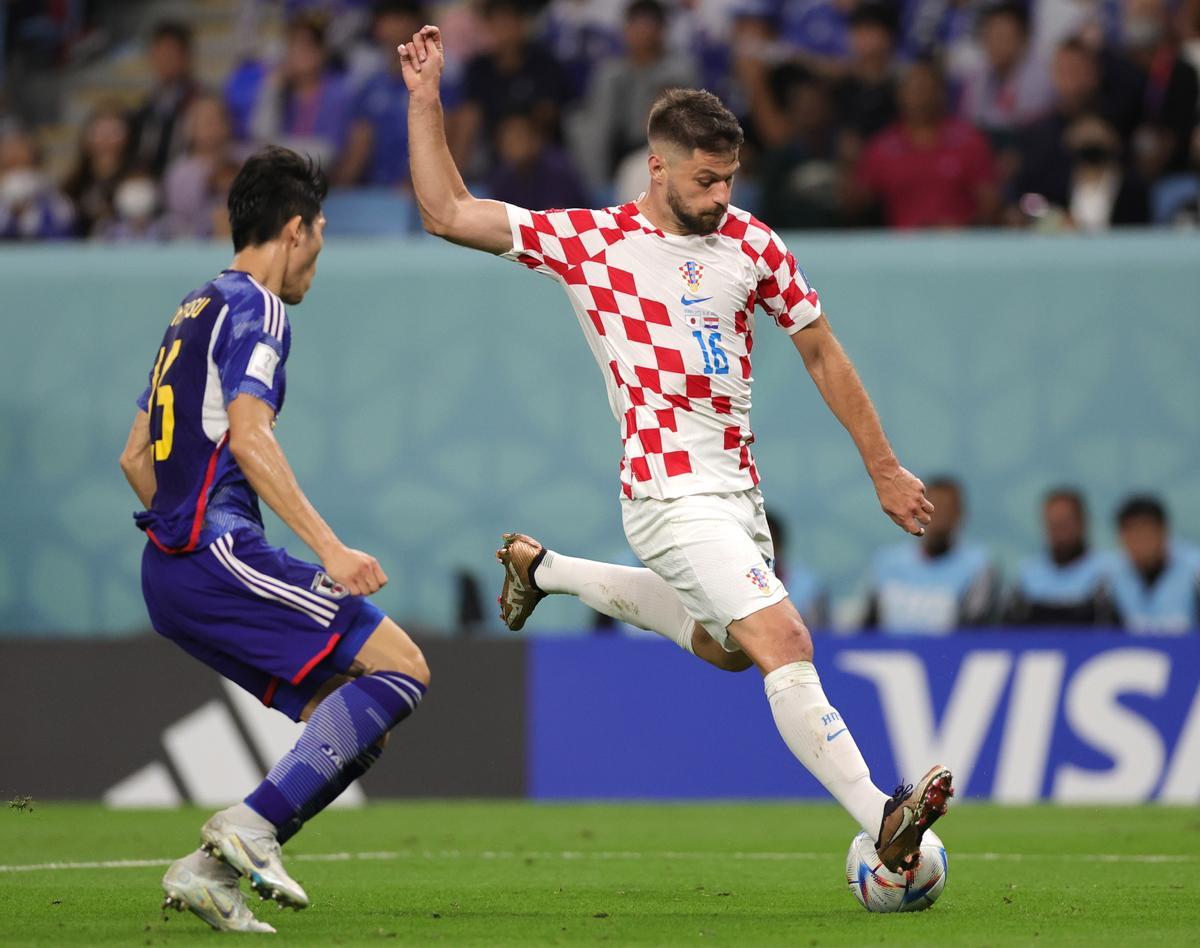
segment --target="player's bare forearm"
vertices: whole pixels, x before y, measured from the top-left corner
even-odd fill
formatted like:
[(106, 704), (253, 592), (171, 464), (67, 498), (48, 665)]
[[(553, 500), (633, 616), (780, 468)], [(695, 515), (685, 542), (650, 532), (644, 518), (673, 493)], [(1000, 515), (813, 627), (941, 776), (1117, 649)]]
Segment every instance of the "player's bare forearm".
[(251, 395), (241, 394), (229, 404), (230, 434), (229, 447), (239, 467), (256, 493), (316, 555), (334, 580), (344, 584), (355, 594), (363, 595), (375, 592), (386, 583), (386, 577), (374, 558), (345, 546), (320, 515), (301, 489), (290, 465), (272, 430), (274, 411), (269, 405)]
[(120, 459), (120, 465), (124, 475), (145, 509), (151, 506), (156, 489), (156, 480), (149, 426), (149, 414), (144, 411), (139, 411), (132, 425)]
[(460, 244), (492, 253), (503, 253), (511, 249), (512, 243), (507, 214), (503, 205), (495, 201), (477, 199), (468, 190), (458, 170), (447, 142), (439, 85), (444, 62), (440, 34), (436, 27), (426, 26), (398, 50), (402, 63), (402, 72), (410, 94), (408, 112), (410, 171), (414, 193), (424, 227), (430, 233)]
[(899, 464), (883, 430), (878, 414), (853, 364), (833, 332), (824, 315), (791, 336), (804, 361), (806, 368), (829, 408), (847, 430), (858, 449), (878, 495), (883, 509), (893, 521), (910, 533), (920, 536), (933, 508), (925, 498), (923, 483)]
[(832, 331), (827, 319), (823, 316), (792, 336), (792, 340), (804, 360), (806, 368), (828, 406), (849, 433), (859, 450), (871, 479), (890, 475), (899, 465), (883, 430), (877, 413), (850, 359)]

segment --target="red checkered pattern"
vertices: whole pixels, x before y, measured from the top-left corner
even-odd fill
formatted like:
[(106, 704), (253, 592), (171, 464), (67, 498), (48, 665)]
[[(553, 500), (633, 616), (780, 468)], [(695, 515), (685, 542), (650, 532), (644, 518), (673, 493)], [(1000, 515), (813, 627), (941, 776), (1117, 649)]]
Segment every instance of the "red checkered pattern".
[[(613, 411), (621, 422), (624, 451), (620, 475), (626, 497), (667, 497), (748, 489), (759, 482), (749, 445), (755, 440), (748, 424), (755, 306), (762, 306), (784, 330), (796, 331), (820, 315), (819, 299), (776, 234), (749, 214), (731, 207), (714, 239), (667, 237), (631, 204), (602, 210), (529, 211), (508, 205), (514, 245), (508, 256), (563, 283), (604, 367)], [(688, 282), (684, 262), (694, 259), (703, 290)], [(747, 279), (718, 282), (717, 273), (748, 273)], [(717, 371), (717, 358), (727, 359), (728, 372)], [(699, 302), (684, 299), (703, 294)]]

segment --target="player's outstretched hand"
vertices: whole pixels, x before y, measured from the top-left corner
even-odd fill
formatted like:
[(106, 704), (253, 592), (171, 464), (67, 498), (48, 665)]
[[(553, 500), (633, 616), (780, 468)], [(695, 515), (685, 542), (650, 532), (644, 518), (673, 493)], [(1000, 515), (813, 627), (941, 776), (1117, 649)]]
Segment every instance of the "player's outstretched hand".
[(924, 527), (931, 522), (934, 505), (925, 497), (925, 486), (921, 480), (903, 467), (899, 467), (896, 471), (876, 481), (875, 485), (882, 509), (895, 523), (907, 532), (916, 536), (924, 535)]
[(437, 92), (444, 64), (443, 46), (440, 29), (432, 25), (427, 25), (414, 35), (412, 41), (398, 46), (397, 50), (401, 60), (403, 77), (410, 94)]
[(323, 558), (323, 566), (332, 580), (344, 586), (354, 595), (369, 595), (375, 593), (387, 583), (386, 575), (375, 558), (361, 551), (342, 546), (335, 552)]

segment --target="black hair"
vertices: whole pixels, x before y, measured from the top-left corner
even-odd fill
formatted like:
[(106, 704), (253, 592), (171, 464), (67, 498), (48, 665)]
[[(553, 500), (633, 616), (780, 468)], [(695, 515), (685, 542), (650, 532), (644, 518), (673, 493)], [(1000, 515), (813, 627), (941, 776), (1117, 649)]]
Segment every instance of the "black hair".
[(673, 88), (661, 93), (651, 108), (648, 123), (648, 136), (651, 141), (660, 140), (681, 148), (689, 154), (696, 149), (709, 153), (720, 154), (736, 150), (743, 144), (744, 135), (736, 117), (725, 107), (717, 96), (705, 90)]
[(289, 220), (298, 214), (307, 228), (318, 218), (329, 185), (321, 169), (310, 159), (280, 146), (267, 146), (248, 158), (238, 173), (230, 189), (228, 207), (234, 249), (237, 253), (247, 246), (256, 246), (276, 238)]
[(928, 493), (934, 490), (947, 490), (954, 494), (961, 508), (965, 509), (965, 491), (960, 481), (955, 477), (943, 474), (934, 476), (925, 481), (926, 491)]
[(1129, 522), (1136, 519), (1152, 519), (1165, 528), (1168, 523), (1168, 515), (1165, 507), (1159, 499), (1151, 495), (1145, 494), (1129, 496), (1119, 507), (1116, 514), (1116, 522), (1118, 527), (1123, 527)]
[(186, 23), (176, 20), (164, 20), (156, 23), (153, 27), (150, 35), (151, 43), (156, 43), (161, 40), (166, 39), (176, 42), (187, 52), (191, 51), (193, 40), (192, 30)]
[(1006, 17), (1015, 21), (1021, 29), (1024, 34), (1028, 35), (1030, 22), (1028, 9), (1025, 4), (1011, 0), (1002, 0), (984, 7), (979, 16), (979, 24), (981, 28), (985, 24), (992, 19), (1000, 17)]
[(632, 0), (625, 9), (625, 17), (627, 21), (639, 17), (646, 16), (655, 19), (660, 26), (666, 23), (667, 16), (665, 7), (657, 0)]
[(1043, 506), (1047, 505), (1054, 501), (1063, 500), (1070, 502), (1075, 508), (1078, 515), (1081, 519), (1086, 519), (1088, 512), (1086, 501), (1081, 491), (1077, 488), (1067, 485), (1058, 485), (1047, 490), (1043, 498)]
[(418, 19), (425, 19), (424, 4), (419, 0), (376, 0), (372, 7), (372, 16), (375, 21), (386, 16), (403, 16)]
[(483, 6), (483, 14), (488, 17), (498, 14), (505, 13), (524, 18), (531, 16), (536, 10), (529, 9), (531, 5), (520, 0), (486, 0)]
[(883, 29), (895, 40), (899, 31), (898, 15), (894, 5), (876, 0), (876, 2), (863, 2), (858, 4), (848, 16), (848, 24), (851, 29), (860, 26), (873, 26)]

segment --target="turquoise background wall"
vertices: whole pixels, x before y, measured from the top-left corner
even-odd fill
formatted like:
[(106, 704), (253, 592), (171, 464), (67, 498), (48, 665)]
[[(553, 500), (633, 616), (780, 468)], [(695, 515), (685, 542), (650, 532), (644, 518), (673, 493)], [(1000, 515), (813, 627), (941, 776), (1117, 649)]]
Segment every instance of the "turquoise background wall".
[[(509, 263), (430, 241), (364, 243), (330, 240), (310, 298), (290, 312), (294, 330), (288, 399), (277, 433), (311, 497), (347, 542), (377, 554), (392, 579), (378, 602), (401, 619), (435, 626), (453, 623), (453, 570), (469, 568), (490, 588), (500, 576), (491, 556), (501, 531), (520, 528), (569, 553), (628, 560), (619, 520), (616, 477), (620, 443), (598, 375), (565, 297), (556, 285)], [(1200, 242), (1194, 237), (1152, 234), (1086, 239), (1011, 235), (879, 236), (792, 235), (789, 240), (868, 385), (903, 462), (921, 474), (954, 471), (969, 485), (969, 529), (1008, 567), (1038, 543), (1037, 504), (1044, 487), (1062, 480), (1082, 484), (1092, 499), (1099, 542), (1110, 542), (1109, 512), (1124, 492), (1143, 486), (1165, 494), (1181, 534), (1200, 539)], [(129, 517), (135, 503), (115, 463), (161, 334), (180, 297), (229, 262), (227, 247), (4, 247), (0, 257), (0, 631), (122, 635), (147, 627), (138, 585), (141, 538)], [(902, 535), (882, 515), (850, 441), (825, 409), (788, 340), (764, 319), (755, 351), (755, 431), (768, 505), (791, 525), (793, 554), (830, 579), (836, 596), (852, 594), (871, 550)], [(547, 602), (540, 628), (570, 628), (586, 618), (576, 602)], [(294, 542), (276, 522), (274, 538)]]

